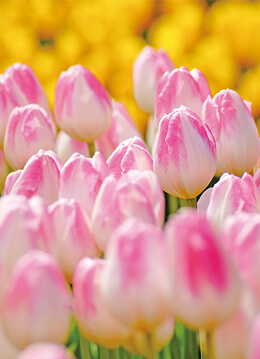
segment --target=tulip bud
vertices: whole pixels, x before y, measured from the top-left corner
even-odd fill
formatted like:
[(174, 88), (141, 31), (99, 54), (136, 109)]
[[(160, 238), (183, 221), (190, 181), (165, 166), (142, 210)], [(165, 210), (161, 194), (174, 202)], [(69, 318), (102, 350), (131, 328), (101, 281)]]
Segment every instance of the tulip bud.
[(156, 92), (157, 85), (160, 78), (166, 71), (170, 71), (174, 69), (174, 66), (171, 60), (163, 49), (157, 51), (149, 46), (145, 46), (138, 56), (134, 63), (133, 68), (133, 78), (134, 96), (135, 100), (140, 108), (144, 111), (150, 114), (154, 113), (154, 104)]
[(95, 142), (96, 149), (102, 153), (106, 159), (110, 156), (120, 143), (125, 140), (134, 136), (142, 138), (134, 122), (123, 103), (117, 102), (113, 102), (112, 123), (108, 131)]
[(18, 359), (72, 359), (76, 359), (75, 357), (70, 354), (67, 350), (65, 346), (59, 344), (49, 343), (35, 343), (30, 345), (20, 352), (20, 353), (17, 358)]
[(223, 223), (226, 218), (234, 214), (241, 212), (256, 213), (260, 211), (260, 193), (252, 177), (247, 172), (241, 178), (225, 173), (220, 178), (218, 182), (213, 187), (211, 191), (203, 193), (198, 202), (198, 208), (201, 208), (201, 203), (205, 201), (206, 203), (202, 205), (209, 219), (219, 228), (221, 228)]
[(202, 192), (214, 176), (216, 168), (216, 146), (215, 141), (209, 129), (194, 112), (183, 106), (162, 118), (155, 140), (153, 150), (153, 162), (154, 171), (159, 177), (163, 190), (172, 195), (182, 198), (191, 198), (195, 197)]
[(10, 194), (20, 194), (25, 196), (29, 198), (35, 195), (39, 195), (45, 199), (47, 204), (50, 204), (58, 199), (59, 187), (60, 170), (62, 166), (62, 163), (55, 153), (51, 151), (46, 151), (40, 150), (39, 152), (31, 157), (26, 164), (22, 172), (13, 186)]
[(106, 253), (107, 263), (107, 267), (104, 272), (103, 283), (103, 293), (106, 301), (113, 312), (118, 318), (128, 325), (136, 328), (147, 330), (160, 324), (170, 316), (169, 308), (166, 299), (168, 284), (168, 273), (169, 269), (168, 256), (164, 234), (160, 228), (136, 218), (131, 218), (124, 222), (113, 234)]
[(103, 281), (103, 274), (107, 264), (105, 260), (94, 260), (86, 257), (85, 259), (81, 260), (76, 269), (73, 280), (74, 309), (77, 322), (80, 329), (87, 338), (101, 345), (111, 348), (115, 348), (122, 344), (130, 335), (132, 329), (120, 321), (111, 311), (102, 295), (101, 288)]
[(256, 163), (260, 154), (260, 149), (259, 138), (256, 125), (250, 110), (239, 95), (235, 91), (227, 89), (219, 92), (213, 99), (209, 98), (205, 102), (203, 110), (203, 118), (210, 128), (216, 141), (217, 151), (217, 174), (219, 175), (225, 172), (233, 173), (238, 176), (242, 176), (244, 172), (250, 172)]
[(4, 79), (3, 75), (0, 74), (0, 149), (3, 149), (4, 137), (7, 124), (11, 111), (18, 105), (14, 100), (12, 97), (9, 89), (7, 89), (4, 83)]
[(76, 153), (70, 157), (68, 161), (64, 165), (61, 174), (59, 198), (73, 198), (79, 202), (90, 218), (91, 216), (96, 197), (101, 185), (105, 178), (109, 175), (110, 172), (102, 153), (96, 152), (93, 158), (86, 158), (82, 155)]
[(130, 217), (137, 217), (146, 222), (162, 226), (164, 218), (164, 210), (165, 202), (163, 192), (161, 189), (160, 184), (155, 174), (151, 171), (141, 171), (131, 170), (118, 180), (111, 175), (104, 180), (97, 197), (92, 214), (92, 225), (95, 238), (97, 243), (101, 250), (105, 251), (108, 243), (113, 232), (123, 221)]
[(3, 324), (8, 336), (17, 347), (22, 349), (31, 343), (41, 341), (47, 341), (61, 343), (66, 339), (69, 330), (70, 318), (70, 314), (69, 295), (65, 280), (56, 263), (52, 257), (48, 254), (38, 250), (31, 250), (17, 261), (10, 276), (4, 299), (3, 308)]
[(78, 153), (84, 155), (85, 157), (89, 157), (89, 153), (88, 144), (85, 142), (79, 141), (72, 138), (64, 132), (60, 131), (57, 136), (56, 141), (56, 152), (58, 156), (64, 164), (74, 153)]
[(155, 102), (155, 121), (157, 128), (164, 114), (168, 114), (182, 105), (192, 110), (201, 118), (202, 114), (202, 106), (207, 97), (212, 95), (205, 77), (197, 68), (190, 71), (185, 67), (181, 67), (170, 72), (167, 72), (163, 75), (158, 83)]
[(166, 236), (168, 243), (168, 252), (170, 255), (170, 274), (169, 303), (174, 314), (190, 326), (206, 328), (207, 330), (212, 328), (228, 319), (237, 309), (240, 297), (240, 282), (236, 271), (227, 255), (220, 245), (217, 234), (205, 215), (199, 214), (195, 211), (190, 209), (172, 217), (166, 224)]
[(52, 113), (48, 102), (47, 97), (40, 83), (32, 69), (28, 65), (17, 63), (7, 68), (3, 75), (4, 83), (6, 87), (10, 92), (12, 97), (13, 102), (18, 106), (24, 106), (28, 104), (38, 104), (47, 112), (49, 120), (51, 123), (54, 134), (56, 133), (56, 125), (54, 122)]
[(76, 65), (69, 68), (66, 72), (62, 72), (57, 82), (55, 93), (55, 115), (59, 127), (73, 138), (83, 141), (90, 142), (94, 141), (103, 135), (109, 128), (112, 122), (112, 111), (111, 100), (107, 92), (93, 74), (87, 69), (80, 65)]
[(71, 284), (74, 271), (80, 259), (86, 256), (91, 257), (99, 257), (100, 253), (95, 242), (90, 224), (90, 221), (78, 202), (72, 199), (63, 198), (49, 206), (49, 215), (54, 227), (54, 235), (53, 235), (56, 246), (56, 257), (67, 279)]
[(110, 169), (111, 173), (114, 173), (115, 178), (119, 179), (123, 175), (132, 169), (139, 170), (152, 170), (153, 166), (153, 162), (151, 156), (145, 146), (144, 142), (139, 138), (135, 136), (124, 141), (120, 143), (110, 157), (108, 158), (107, 163)]
[(23, 107), (16, 107), (11, 113), (7, 126), (4, 141), (4, 151), (6, 159), (14, 170), (22, 169), (31, 156), (37, 153), (40, 149), (47, 150), (54, 150), (55, 146), (55, 140), (50, 121), (48, 120), (48, 116), (45, 110), (38, 105), (32, 104), (34, 105), (27, 105)]

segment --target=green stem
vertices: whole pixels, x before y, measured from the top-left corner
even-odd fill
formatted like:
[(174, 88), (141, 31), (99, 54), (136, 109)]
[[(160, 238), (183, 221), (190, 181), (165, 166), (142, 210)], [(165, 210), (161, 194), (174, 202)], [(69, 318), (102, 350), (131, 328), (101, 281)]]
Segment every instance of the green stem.
[(94, 141), (92, 142), (90, 142), (88, 143), (89, 157), (92, 158), (95, 152), (95, 145)]
[[(112, 359), (118, 359), (118, 354), (117, 350), (109, 350), (109, 358)], [(103, 359), (103, 357), (101, 358)]]
[(200, 332), (200, 344), (201, 348), (202, 356), (203, 359), (215, 359), (214, 351), (213, 340), (212, 332), (201, 329)]
[(109, 353), (109, 349), (105, 348), (107, 347), (99, 346), (99, 348), (100, 358), (105, 359), (110, 359)]
[(197, 205), (196, 198), (187, 198), (186, 200), (187, 204), (189, 207), (196, 208)]
[(80, 343), (80, 349), (81, 359), (91, 359), (91, 357), (89, 349), (89, 344), (87, 339), (83, 336), (81, 332), (80, 333), (80, 339), (79, 337)]

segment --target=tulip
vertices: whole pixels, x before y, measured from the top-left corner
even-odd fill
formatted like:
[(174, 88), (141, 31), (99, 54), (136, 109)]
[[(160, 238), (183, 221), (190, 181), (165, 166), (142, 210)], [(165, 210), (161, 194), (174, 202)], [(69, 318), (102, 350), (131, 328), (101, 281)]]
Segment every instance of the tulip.
[(46, 151), (40, 150), (39, 152), (31, 157), (26, 164), (22, 172), (14, 184), (11, 190), (10, 195), (15, 194), (20, 194), (25, 196), (29, 198), (35, 195), (39, 195), (45, 199), (47, 204), (50, 204), (58, 199), (59, 187), (60, 172), (62, 165), (62, 163), (55, 153), (51, 151)]
[(12, 98), (12, 102), (16, 104), (15, 106), (24, 106), (28, 104), (38, 104), (47, 112), (50, 123), (51, 122), (54, 134), (56, 133), (56, 126), (53, 120), (53, 116), (44, 90), (32, 69), (32, 68), (27, 65), (19, 63), (16, 63), (5, 70), (3, 76), (3, 80), (6, 87), (10, 92)]
[(4, 151), (6, 159), (14, 170), (21, 169), (23, 168), (32, 155), (36, 154), (40, 149), (47, 150), (54, 150), (55, 146), (55, 140), (51, 124), (46, 111), (38, 105), (33, 104), (31, 105), (27, 105), (23, 107), (16, 107), (11, 113), (7, 126), (4, 141)]
[(260, 305), (260, 285), (259, 281), (260, 271), (260, 265), (259, 261), (260, 255), (260, 214), (243, 213), (239, 213), (226, 219), (223, 226), (221, 238), (223, 245), (230, 254), (237, 268), (239, 274), (246, 284), (251, 290), (257, 299)]
[(110, 310), (103, 296), (101, 291), (103, 280), (103, 274), (107, 264), (105, 260), (98, 259), (94, 260), (86, 257), (85, 259), (81, 260), (76, 269), (73, 280), (74, 309), (77, 322), (80, 329), (85, 336), (89, 339), (100, 345), (114, 349), (126, 341), (132, 331), (131, 327), (128, 326), (121, 322)]
[(108, 131), (95, 142), (96, 149), (102, 153), (106, 159), (109, 157), (121, 142), (129, 138), (136, 136), (142, 138), (134, 122), (123, 103), (117, 102), (113, 102), (112, 123)]
[(9, 89), (7, 89), (4, 83), (4, 79), (3, 75), (0, 75), (0, 149), (3, 149), (4, 138), (6, 127), (11, 111), (18, 105), (14, 100), (11, 95)]
[(145, 46), (138, 56), (134, 63), (133, 68), (133, 80), (134, 96), (135, 100), (140, 108), (144, 111), (150, 114), (154, 113), (154, 104), (156, 92), (157, 85), (160, 78), (166, 71), (170, 71), (174, 69), (174, 66), (171, 60), (165, 51), (161, 49), (157, 51), (149, 46)]
[(78, 202), (73, 199), (63, 198), (49, 206), (49, 215), (54, 227), (54, 232), (53, 236), (56, 244), (56, 256), (59, 263), (67, 280), (71, 283), (74, 271), (80, 259), (86, 256), (91, 257), (99, 257), (100, 253), (95, 242), (92, 231), (89, 219)]
[(168, 273), (169, 269), (168, 256), (164, 234), (160, 228), (145, 222), (138, 218), (130, 218), (114, 231), (106, 253), (107, 263), (107, 267), (104, 272), (103, 283), (103, 293), (109, 307), (116, 316), (127, 325), (131, 326), (137, 329), (149, 330), (159, 325), (171, 315), (167, 303)]
[(216, 168), (216, 146), (215, 141), (209, 129), (193, 111), (183, 106), (164, 116), (160, 122), (158, 132), (155, 139), (153, 150), (153, 168), (160, 180), (163, 190), (172, 195), (182, 198), (191, 198), (195, 197), (202, 192), (214, 176)]
[(105, 251), (111, 236), (114, 230), (129, 217), (137, 217), (146, 222), (162, 226), (164, 218), (164, 210), (165, 202), (163, 193), (161, 189), (160, 184), (155, 174), (151, 171), (143, 171), (131, 170), (118, 180), (111, 175), (104, 180), (96, 199), (92, 214), (92, 226), (96, 242), (101, 250)]
[(203, 193), (198, 202), (198, 209), (200, 208), (207, 213), (208, 218), (220, 229), (225, 219), (230, 216), (241, 212), (256, 213), (260, 211), (260, 193), (252, 177), (247, 173), (244, 174), (242, 178), (230, 174), (224, 173), (210, 191)]
[(166, 72), (161, 78), (158, 83), (155, 101), (155, 121), (157, 128), (164, 114), (168, 114), (177, 108), (183, 105), (189, 108), (197, 114), (201, 119), (202, 113), (202, 107), (204, 102), (211, 93), (205, 76), (197, 68), (190, 71), (185, 67), (181, 67), (170, 72)]
[(8, 195), (10, 194), (13, 187), (16, 182), (20, 176), (23, 171), (22, 170), (19, 170), (9, 173), (7, 177), (6, 178), (4, 189), (4, 195)]
[(203, 118), (210, 128), (216, 140), (218, 165), (217, 163), (217, 174), (219, 175), (225, 172), (233, 173), (238, 176), (242, 176), (244, 172), (251, 172), (258, 159), (260, 152), (259, 138), (256, 125), (251, 112), (240, 96), (235, 91), (227, 89), (219, 92), (213, 99), (209, 98), (205, 102), (203, 110)]
[(253, 325), (252, 330), (250, 334), (249, 345), (248, 351), (246, 357), (246, 359), (259, 359), (260, 355), (260, 348), (259, 344), (260, 334), (260, 313), (258, 313), (255, 318)]
[(57, 136), (56, 141), (56, 152), (58, 156), (64, 164), (74, 153), (78, 153), (84, 155), (85, 157), (89, 157), (89, 153), (88, 144), (84, 142), (76, 140), (72, 138), (64, 132), (60, 131)]
[(35, 343), (30, 345), (20, 352), (20, 353), (17, 357), (17, 359), (67, 359), (75, 359), (75, 357), (70, 354), (67, 350), (66, 347), (60, 344), (48, 343)]
[(8, 283), (4, 298), (3, 309), (3, 324), (6, 332), (11, 341), (19, 348), (21, 349), (32, 343), (40, 341), (47, 341), (61, 343), (66, 339), (69, 330), (70, 318), (70, 312), (69, 295), (65, 280), (57, 264), (52, 257), (48, 254), (38, 250), (31, 250), (17, 261), (14, 267)]
[(55, 114), (57, 123), (62, 130), (75, 139), (88, 142), (93, 142), (104, 134), (109, 128), (112, 122), (112, 109), (111, 100), (108, 94), (96, 77), (87, 69), (80, 65), (70, 67), (67, 71), (61, 73), (56, 85), (55, 96)]
[(66, 163), (65, 163), (61, 172), (59, 198), (73, 198), (79, 202), (90, 218), (95, 201), (97, 195), (101, 185), (104, 180), (110, 173), (109, 169), (106, 163), (105, 159), (101, 153), (96, 152), (93, 158), (86, 158), (82, 155), (76, 153), (70, 157)]
[(201, 327), (209, 330), (223, 322), (233, 315), (238, 306), (240, 295), (240, 282), (235, 268), (220, 244), (217, 233), (207, 219), (205, 214), (199, 214), (194, 210), (190, 209), (182, 212), (178, 215), (171, 217), (166, 224), (165, 232), (168, 243), (168, 252), (170, 256), (170, 270), (169, 303), (173, 313), (185, 323), (196, 328)]
[(153, 166), (153, 162), (151, 156), (145, 146), (144, 142), (139, 138), (135, 136), (124, 141), (120, 143), (110, 157), (108, 158), (107, 163), (110, 169), (111, 173), (118, 179), (127, 172), (132, 169), (141, 170), (152, 170)]

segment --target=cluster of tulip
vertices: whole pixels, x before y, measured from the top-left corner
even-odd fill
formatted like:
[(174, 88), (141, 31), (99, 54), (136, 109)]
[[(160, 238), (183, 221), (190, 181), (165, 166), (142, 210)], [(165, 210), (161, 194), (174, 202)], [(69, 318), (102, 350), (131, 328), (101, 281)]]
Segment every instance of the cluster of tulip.
[[(60, 75), (56, 85), (54, 116), (51, 111), (42, 87), (30, 67), (18, 63), (7, 69), (1, 77), (0, 116), (0, 135), (3, 175), (8, 170), (0, 203), (0, 349), (2, 359), (30, 359), (35, 358), (66, 359), (71, 356), (63, 344), (67, 343), (70, 352), (83, 359), (91, 355), (88, 341), (98, 344), (101, 357), (107, 358), (115, 348), (124, 348), (120, 356), (128, 358), (132, 355), (153, 358), (173, 337), (176, 319), (191, 330), (188, 334), (190, 347), (186, 358), (198, 358), (200, 350), (207, 359), (259, 358), (260, 320), (259, 312), (260, 296), (258, 241), (260, 233), (260, 172), (259, 168), (260, 144), (256, 126), (248, 103), (232, 90), (221, 90), (213, 99), (205, 76), (198, 69), (176, 68), (164, 51), (145, 47), (134, 63), (133, 73), (134, 95), (138, 106), (151, 115), (146, 145), (123, 104), (113, 101), (105, 89), (89, 70), (77, 64)], [(196, 198), (201, 194), (196, 208), (184, 208), (164, 221), (169, 213), (164, 210), (174, 197), (185, 199), (190, 206), (196, 207)], [(71, 325), (72, 316), (80, 332), (75, 343)], [(214, 186), (207, 188), (214, 177), (221, 176)]]

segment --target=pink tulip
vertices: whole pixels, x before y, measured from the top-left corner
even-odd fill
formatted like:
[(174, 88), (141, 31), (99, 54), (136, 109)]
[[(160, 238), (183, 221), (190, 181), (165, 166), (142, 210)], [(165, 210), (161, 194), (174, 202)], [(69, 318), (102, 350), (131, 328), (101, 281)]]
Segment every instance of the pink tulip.
[[(245, 173), (242, 178), (225, 173), (221, 176), (219, 180), (209, 192), (203, 193), (198, 202), (198, 208), (204, 207), (202, 210), (206, 212), (209, 219), (216, 224), (217, 228), (221, 228), (225, 219), (230, 216), (241, 212), (256, 213), (260, 211), (260, 193), (253, 179), (249, 174)], [(201, 203), (205, 201), (205, 196), (207, 197), (205, 202), (201, 207)]]
[(74, 153), (78, 153), (84, 155), (85, 157), (89, 157), (89, 153), (88, 144), (85, 142), (79, 141), (72, 138), (64, 132), (60, 131), (57, 136), (56, 141), (56, 152), (58, 156), (64, 164)]
[(100, 249), (105, 251), (111, 236), (114, 230), (129, 217), (137, 217), (146, 222), (162, 226), (164, 218), (164, 210), (165, 202), (163, 192), (161, 189), (160, 184), (155, 174), (151, 171), (143, 171), (131, 170), (118, 180), (111, 175), (104, 180), (99, 192), (93, 209), (92, 218), (92, 225), (95, 239)]
[(4, 137), (7, 123), (11, 112), (11, 111), (19, 104), (15, 102), (10, 93), (10, 90), (6, 88), (5, 84), (4, 83), (4, 79), (3, 75), (0, 74), (0, 149), (3, 149)]
[(120, 143), (110, 157), (108, 158), (107, 163), (112, 173), (114, 174), (115, 178), (119, 179), (123, 175), (132, 169), (141, 170), (152, 170), (153, 166), (153, 162), (151, 156), (145, 146), (144, 142), (139, 138), (135, 136), (124, 141)]
[(0, 149), (0, 194), (4, 190), (5, 184), (6, 179), (8, 174), (6, 164), (3, 150)]
[(197, 114), (201, 119), (202, 113), (202, 106), (207, 97), (212, 95), (205, 77), (197, 68), (190, 71), (185, 67), (181, 67), (170, 72), (167, 72), (163, 75), (158, 83), (155, 102), (155, 121), (157, 128), (164, 114), (168, 114), (177, 108), (183, 105), (189, 108)]
[(164, 116), (160, 122), (153, 149), (153, 163), (154, 171), (160, 180), (163, 190), (172, 195), (183, 198), (191, 198), (195, 197), (202, 192), (214, 176), (216, 168), (216, 146), (215, 141), (209, 129), (193, 111), (183, 106)]
[(19, 170), (9, 173), (7, 177), (6, 178), (4, 190), (4, 195), (8, 195), (10, 194), (13, 187), (16, 182), (20, 176), (23, 171), (24, 170)]
[(173, 216), (166, 224), (166, 235), (168, 243), (168, 252), (170, 256), (170, 274), (169, 303), (172, 309), (172, 312), (184, 322), (193, 327), (201, 327), (209, 329), (218, 325), (226, 320), (236, 311), (240, 297), (240, 281), (233, 265), (221, 246), (217, 234), (205, 215), (199, 214), (195, 211), (190, 209), (182, 212), (178, 215)]
[(255, 318), (253, 325), (252, 330), (250, 334), (249, 347), (247, 352), (246, 359), (259, 359), (260, 355), (260, 348), (259, 344), (260, 336), (260, 313), (258, 313)]
[(240, 96), (235, 91), (227, 89), (219, 92), (213, 99), (208, 98), (204, 105), (203, 114), (203, 118), (210, 128), (216, 140), (218, 164), (217, 167), (217, 173), (220, 174), (227, 172), (240, 176), (245, 172), (250, 172), (256, 163), (260, 154), (260, 149), (259, 138), (256, 125), (251, 112)]
[(149, 331), (140, 329), (135, 331), (130, 338), (123, 346), (128, 350), (140, 356), (147, 358), (152, 357), (166, 345), (170, 340), (173, 336), (174, 332), (174, 317), (169, 317), (164, 321), (160, 324), (154, 328), (150, 329)]
[(135, 100), (140, 108), (144, 111), (150, 114), (154, 113), (154, 104), (156, 92), (157, 85), (160, 78), (166, 71), (170, 71), (174, 69), (174, 66), (171, 60), (167, 54), (163, 49), (156, 50), (149, 46), (145, 46), (136, 59), (133, 66), (133, 80), (134, 94)]
[(259, 281), (260, 271), (260, 265), (259, 261), (260, 255), (260, 214), (240, 213), (226, 219), (223, 226), (221, 240), (226, 250), (230, 253), (239, 273), (241, 277), (257, 298), (259, 305), (260, 303), (260, 285)]
[(78, 202), (73, 199), (63, 198), (49, 206), (49, 215), (54, 227), (53, 239), (56, 244), (56, 257), (68, 281), (72, 283), (73, 274), (77, 264), (84, 256), (93, 257), (99, 257), (100, 253), (95, 242), (92, 231), (89, 219)]
[(31, 105), (27, 105), (23, 107), (16, 107), (11, 113), (7, 126), (4, 141), (4, 151), (6, 159), (10, 165), (15, 170), (22, 169), (31, 156), (37, 153), (40, 149), (47, 150), (54, 150), (55, 146), (55, 140), (51, 124), (46, 111), (38, 105), (33, 104)]
[(111, 348), (115, 348), (122, 344), (130, 335), (132, 331), (132, 328), (127, 326), (123, 323), (112, 313), (103, 297), (101, 290), (103, 281), (103, 274), (107, 265), (105, 260), (98, 259), (94, 260), (89, 258), (84, 258), (79, 264), (76, 269), (73, 281), (74, 309), (77, 322), (80, 329), (85, 336), (89, 339), (100, 345)]
[(160, 228), (136, 218), (131, 218), (123, 223), (113, 234), (106, 253), (107, 263), (107, 267), (104, 272), (103, 283), (103, 291), (105, 299), (113, 312), (118, 318), (128, 325), (140, 329), (149, 330), (160, 324), (170, 316), (170, 312), (166, 300), (168, 284), (168, 273), (169, 269), (168, 256), (164, 234)]
[(62, 198), (73, 198), (79, 202), (90, 218), (95, 201), (97, 195), (101, 185), (104, 180), (110, 173), (109, 169), (106, 163), (105, 159), (101, 153), (96, 152), (93, 158), (86, 158), (82, 155), (76, 153), (70, 157), (68, 161), (65, 163), (61, 172), (60, 188), (59, 197)]
[(54, 135), (56, 132), (56, 126), (53, 120), (53, 116), (44, 90), (32, 69), (32, 68), (27, 65), (19, 63), (17, 63), (7, 68), (3, 75), (3, 80), (6, 87), (10, 92), (11, 96), (12, 102), (16, 104), (15, 106), (24, 106), (28, 104), (37, 104), (41, 106), (47, 113), (53, 129)]
[(94, 141), (103, 135), (109, 128), (112, 122), (112, 111), (111, 100), (108, 94), (96, 77), (87, 69), (80, 65), (76, 65), (69, 68), (66, 72), (62, 72), (57, 82), (55, 93), (55, 112), (56, 120), (61, 129), (73, 138), (83, 141), (90, 142)]
[(125, 140), (134, 136), (142, 138), (134, 122), (123, 103), (117, 102), (113, 102), (112, 123), (108, 131), (95, 142), (96, 148), (99, 151), (104, 155), (106, 159), (110, 156), (120, 143)]
[(10, 276), (4, 299), (3, 310), (3, 324), (7, 334), (10, 339), (17, 347), (22, 349), (31, 343), (42, 341), (47, 341), (61, 343), (66, 339), (69, 330), (70, 320), (70, 312), (69, 295), (65, 280), (58, 266), (52, 257), (48, 254), (38, 250), (32, 250), (17, 261)]
[(17, 359), (48, 359), (75, 359), (75, 357), (70, 354), (65, 346), (59, 344), (49, 343), (34, 343), (25, 348), (18, 356)]
[(35, 195), (39, 195), (45, 199), (47, 204), (50, 204), (58, 199), (59, 187), (60, 172), (62, 165), (62, 163), (55, 153), (51, 151), (46, 151), (40, 150), (37, 154), (32, 156), (28, 161), (25, 166), (22, 172), (13, 186), (10, 194), (20, 194), (25, 196), (29, 198)]

